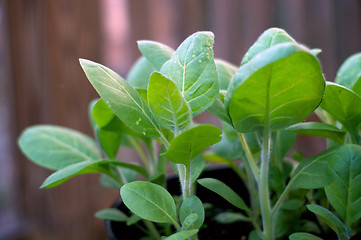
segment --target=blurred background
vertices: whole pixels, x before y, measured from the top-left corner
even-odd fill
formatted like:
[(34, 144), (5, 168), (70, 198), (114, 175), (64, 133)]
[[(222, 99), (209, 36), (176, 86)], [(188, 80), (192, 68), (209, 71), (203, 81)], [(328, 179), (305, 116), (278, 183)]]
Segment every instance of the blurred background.
[[(140, 55), (135, 40), (146, 39), (158, 41), (175, 48), (189, 35), (200, 30), (214, 31), (215, 37), (214, 56), (238, 65), (246, 51), (263, 31), (272, 26), (282, 27), (299, 42), (313, 48), (320, 48), (324, 51), (319, 56), (326, 79), (332, 81), (340, 65), (349, 55), (361, 51), (361, 1), (357, 0), (175, 0), (12, 0), (0, 0), (0, 239), (34, 239), (38, 240), (83, 239), (94, 240), (106, 238), (103, 228), (103, 222), (93, 217), (95, 211), (110, 206), (119, 195), (118, 191), (104, 189), (98, 182), (98, 176), (85, 176), (74, 179), (54, 189), (46, 190), (39, 190), (40, 185), (50, 172), (32, 164), (19, 152), (16, 142), (21, 131), (28, 126), (36, 124), (55, 124), (73, 128), (91, 135), (87, 114), (88, 103), (97, 96), (79, 66), (78, 58), (87, 58), (111, 67), (124, 77), (132, 64)], [(297, 144), (298, 148), (307, 156), (321, 151), (323, 146), (313, 143), (314, 139), (300, 138)]]

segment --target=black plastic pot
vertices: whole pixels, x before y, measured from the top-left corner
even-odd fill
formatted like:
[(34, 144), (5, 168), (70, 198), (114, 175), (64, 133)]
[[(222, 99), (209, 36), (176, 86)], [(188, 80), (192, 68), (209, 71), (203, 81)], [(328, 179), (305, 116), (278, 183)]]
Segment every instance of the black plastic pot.
[[(226, 239), (228, 240), (239, 239), (243, 236), (247, 236), (252, 229), (252, 225), (245, 223), (238, 223), (223, 225), (216, 222), (214, 216), (222, 212), (229, 210), (238, 212), (239, 211), (225, 200), (202, 186), (198, 185), (196, 191), (196, 195), (200, 198), (203, 203), (210, 203), (213, 207), (205, 211), (205, 221), (203, 226), (198, 233), (199, 239), (206, 240), (215, 240)], [(220, 180), (229, 186), (240, 195), (248, 194), (245, 187), (237, 175), (230, 168), (218, 168), (205, 171), (201, 176), (201, 178), (215, 178)], [(105, 230), (110, 240), (128, 240), (130, 235), (132, 239), (139, 239), (145, 236), (145, 234), (137, 228), (133, 226), (128, 226), (124, 223), (105, 220)], [(170, 177), (167, 181), (167, 190), (173, 195), (180, 195), (180, 185), (177, 177)], [(129, 211), (119, 198), (112, 206), (121, 210), (127, 213)], [(248, 198), (247, 195), (243, 199), (247, 202)]]

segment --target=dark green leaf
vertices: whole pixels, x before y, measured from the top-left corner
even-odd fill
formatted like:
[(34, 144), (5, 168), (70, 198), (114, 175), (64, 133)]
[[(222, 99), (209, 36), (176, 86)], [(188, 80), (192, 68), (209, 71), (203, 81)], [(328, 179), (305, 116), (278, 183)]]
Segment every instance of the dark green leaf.
[(157, 71), (154, 67), (146, 58), (142, 56), (142, 57), (138, 58), (128, 73), (126, 79), (129, 84), (135, 88), (146, 89), (147, 89), (149, 79), (152, 72)]
[(104, 219), (113, 221), (124, 222), (128, 221), (129, 217), (126, 215), (121, 211), (115, 208), (107, 208), (109, 209), (104, 209), (99, 211), (95, 213), (95, 217), (102, 219)]
[(230, 212), (223, 212), (221, 213), (216, 215), (215, 218), (216, 221), (221, 224), (230, 224), (241, 221), (245, 222), (249, 222), (250, 220), (249, 218), (244, 215), (240, 213)]
[(183, 129), (191, 124), (192, 120), (192, 113), (190, 107), (181, 94), (176, 84), (172, 81), (165, 77), (160, 73), (154, 72), (151, 76), (149, 81), (148, 90), (148, 97), (149, 105), (155, 117), (160, 125), (175, 132)]
[(161, 155), (173, 162), (187, 165), (205, 149), (211, 145), (217, 143), (221, 139), (221, 135), (222, 131), (215, 126), (206, 124), (204, 124), (195, 126), (184, 131), (174, 138), (171, 142), (167, 152)]
[(203, 205), (200, 199), (194, 195), (185, 199), (182, 204), (179, 210), (179, 218), (181, 223), (185, 222), (186, 218), (192, 214), (193, 214), (197, 215), (197, 219), (185, 229), (183, 224), (183, 230), (199, 229), (202, 225), (204, 221), (205, 214), (204, 210)]
[(175, 51), (169, 47), (163, 44), (153, 41), (145, 40), (144, 40), (136, 42), (138, 43), (138, 47), (141, 52), (146, 59), (152, 64), (157, 71), (161, 71), (160, 70), (163, 64), (171, 58)]
[(219, 91), (219, 81), (215, 63), (213, 57), (213, 49), (214, 35), (210, 32), (197, 32), (189, 37), (180, 45), (171, 59), (162, 65), (161, 72), (163, 74), (176, 83), (182, 95), (190, 105), (192, 112), (196, 115), (207, 109), (213, 102), (218, 95)]
[(199, 229), (195, 229), (193, 230), (188, 230), (175, 233), (168, 237), (163, 240), (185, 240), (194, 235), (197, 234), (198, 230)]
[(39, 125), (27, 128), (21, 135), (18, 142), (21, 149), (26, 156), (35, 163), (46, 168), (53, 170), (57, 170), (76, 163), (88, 160), (97, 160), (101, 158), (100, 153), (96, 144), (93, 139), (79, 132), (67, 128), (49, 125)]
[(299, 233), (294, 233), (289, 236), (289, 239), (292, 240), (322, 240), (322, 238), (320, 238), (312, 234), (308, 233), (297, 232)]
[(345, 135), (345, 132), (339, 129), (332, 125), (326, 123), (310, 122), (303, 122), (305, 123), (300, 123), (290, 126), (284, 130), (288, 131), (303, 135), (315, 136), (328, 138), (334, 140), (339, 143), (343, 143)]
[(203, 186), (221, 196), (230, 203), (238, 208), (246, 211), (250, 211), (246, 204), (244, 202), (242, 198), (229, 187), (227, 185), (220, 181), (216, 179), (208, 178), (198, 179), (198, 183)]
[(148, 182), (140, 181), (136, 181), (134, 182), (128, 183), (123, 186), (120, 191), (124, 204), (134, 213), (143, 218), (152, 221), (162, 223), (176, 223), (176, 207), (173, 199), (171, 195), (162, 187), (156, 184)]
[(296, 43), (294, 39), (290, 36), (283, 29), (277, 28), (270, 28), (264, 32), (250, 48), (245, 55), (242, 61), (242, 65), (247, 63), (248, 62), (258, 54), (263, 51), (276, 45), (277, 44), (289, 42)]
[(347, 227), (351, 226), (351, 224), (358, 220), (361, 216), (361, 190), (360, 186), (361, 176), (361, 146), (356, 145), (346, 144), (339, 147), (330, 160), (329, 160), (326, 173), (326, 177), (329, 184), (325, 186), (325, 190), (327, 197), (331, 204), (338, 212), (344, 221)]
[(346, 87), (351, 90), (352, 90), (360, 96), (361, 96), (361, 53), (358, 53), (353, 55), (346, 59), (339, 69), (336, 76), (335, 83), (342, 85)]
[(253, 58), (249, 63), (242, 66), (235, 75), (232, 80), (225, 101), (225, 108), (232, 120), (233, 125), (238, 132), (243, 132), (258, 131), (263, 129), (265, 122), (273, 130), (281, 129), (301, 121), (311, 114), (321, 101), (325, 86), (324, 80), (318, 60), (305, 48), (299, 45), (292, 43), (281, 43), (259, 53), (258, 57)]

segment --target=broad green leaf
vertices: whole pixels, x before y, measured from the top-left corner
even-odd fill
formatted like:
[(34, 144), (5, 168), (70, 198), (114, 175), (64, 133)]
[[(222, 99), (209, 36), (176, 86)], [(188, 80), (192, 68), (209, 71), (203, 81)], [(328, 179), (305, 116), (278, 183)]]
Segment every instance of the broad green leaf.
[(347, 227), (351, 226), (351, 224), (358, 220), (361, 216), (361, 190), (360, 186), (361, 176), (361, 146), (357, 145), (346, 144), (341, 146), (333, 155), (328, 164), (326, 173), (326, 177), (329, 184), (325, 186), (325, 191), (328, 199), (331, 204), (338, 212), (344, 221)]
[(340, 240), (346, 240), (350, 238), (350, 229), (346, 228), (346, 227), (342, 221), (336, 217), (333, 213), (321, 206), (312, 204), (313, 205), (308, 205), (306, 206), (309, 210), (317, 215), (335, 232), (336, 232), (339, 237)]
[(185, 240), (198, 233), (198, 229), (194, 229), (192, 230), (188, 230), (175, 233), (170, 236), (165, 238), (164, 240)]
[(253, 45), (252, 45), (243, 58), (241, 65), (242, 63), (242, 65), (247, 63), (258, 54), (263, 51), (277, 44), (289, 42), (296, 43), (294, 39), (290, 36), (283, 29), (277, 28), (271, 28), (262, 33), (262, 34)]
[(335, 79), (335, 83), (342, 85), (351, 90), (352, 90), (360, 96), (361, 96), (361, 53), (358, 53), (353, 55), (346, 59), (342, 65), (340, 67), (338, 71)]
[(142, 54), (154, 67), (159, 72), (163, 64), (171, 58), (175, 51), (171, 48), (163, 44), (153, 41), (146, 40), (142, 40), (137, 42), (138, 43), (138, 47)]
[(120, 146), (123, 140), (123, 137), (121, 133), (113, 131), (108, 131), (98, 127), (95, 129), (97, 140), (98, 138), (99, 143), (105, 154), (109, 159), (114, 159), (116, 156), (118, 152)]
[(294, 233), (289, 236), (289, 239), (292, 240), (323, 240), (323, 239), (318, 237), (314, 235), (309, 233), (297, 232), (298, 233)]
[(221, 224), (230, 224), (241, 221), (245, 222), (249, 222), (250, 220), (249, 218), (244, 215), (240, 213), (230, 212), (223, 212), (221, 213), (216, 215), (215, 218), (216, 221)]
[(222, 197), (230, 203), (238, 208), (247, 212), (250, 211), (249, 209), (241, 197), (225, 184), (222, 182), (216, 179), (208, 178), (198, 179), (198, 183), (204, 187), (214, 192)]
[(125, 167), (133, 170), (139, 173), (145, 177), (149, 176), (143, 168), (139, 166), (134, 164), (126, 163), (115, 160), (88, 160), (84, 161), (70, 165), (59, 170), (55, 172), (46, 179), (40, 188), (49, 188), (57, 186), (64, 182), (70, 178), (77, 175), (92, 173), (108, 173), (108, 169), (106, 167), (111, 165)]
[(152, 72), (156, 71), (156, 70), (152, 64), (143, 56), (137, 59), (137, 60), (131, 68), (126, 77), (127, 82), (132, 86), (135, 88), (146, 89), (147, 89), (149, 79)]
[(120, 222), (126, 222), (130, 218), (121, 211), (115, 208), (108, 208), (96, 212), (95, 215), (95, 217), (102, 219), (103, 219)]
[(281, 129), (304, 120), (308, 116), (314, 111), (321, 101), (325, 87), (325, 83), (318, 60), (305, 48), (299, 45), (292, 43), (281, 43), (260, 53), (247, 64), (243, 65), (234, 76), (231, 82), (225, 101), (226, 112), (228, 112), (235, 128), (239, 132), (261, 131), (266, 124), (273, 130)]
[(128, 183), (123, 186), (120, 191), (121, 196), (125, 205), (134, 213), (142, 218), (152, 221), (162, 223), (176, 223), (176, 208), (175, 203), (171, 195), (162, 187), (156, 184), (148, 182), (140, 181), (136, 181), (134, 182)]
[(112, 70), (106, 67), (88, 60), (80, 59), (81, 66), (89, 80), (110, 109), (114, 112), (119, 119), (132, 129), (146, 136), (155, 137), (164, 137), (159, 125), (155, 120), (149, 108), (136, 90)]
[(72, 164), (88, 160), (97, 160), (101, 158), (98, 148), (94, 140), (87, 136), (77, 131), (67, 128), (49, 125), (36, 125), (28, 128), (24, 130), (19, 139), (18, 143), (22, 151), (30, 160), (39, 165), (52, 170), (57, 170), (63, 168)]
[(219, 78), (220, 82), (220, 90), (227, 90), (230, 82), (234, 74), (237, 72), (238, 68), (234, 65), (226, 61), (219, 59), (215, 59), (215, 62)]
[(182, 132), (172, 140), (169, 147), (167, 152), (163, 153), (162, 156), (175, 163), (183, 164), (188, 166), (192, 160), (200, 154), (205, 149), (221, 140), (221, 136), (222, 131), (215, 126), (206, 124), (202, 124), (190, 128)]
[(214, 35), (210, 32), (197, 32), (186, 39), (178, 48), (172, 58), (163, 65), (160, 72), (176, 83), (182, 95), (190, 105), (192, 112), (196, 115), (207, 109), (213, 102), (218, 95), (219, 91), (219, 81), (215, 63), (213, 57), (213, 49)]
[(179, 218), (181, 223), (185, 222), (186, 218), (192, 214), (196, 214), (197, 215), (197, 219), (185, 229), (183, 230), (199, 229), (202, 225), (204, 221), (205, 215), (203, 205), (201, 201), (197, 196), (193, 195), (185, 199), (182, 204), (179, 210)]
[(298, 165), (289, 182), (287, 186), (295, 189), (297, 188), (312, 189), (319, 188), (324, 186), (327, 184), (325, 175), (328, 162), (338, 150), (338, 147), (335, 147), (328, 150), (304, 160)]
[(148, 90), (148, 98), (149, 106), (158, 122), (161, 126), (176, 132), (183, 129), (191, 124), (192, 120), (192, 113), (190, 107), (181, 94), (176, 84), (172, 81), (165, 77), (160, 73), (154, 72), (151, 76), (149, 81)]
[(322, 103), (320, 104), (321, 108), (325, 110), (336, 118), (351, 134), (356, 131), (359, 126), (361, 122), (361, 97), (352, 91), (343, 86), (331, 82), (327, 82), (327, 84)]
[(185, 230), (194, 229), (193, 225), (196, 220), (198, 219), (198, 215), (193, 213), (193, 214), (188, 215), (184, 220), (182, 223), (182, 230)]

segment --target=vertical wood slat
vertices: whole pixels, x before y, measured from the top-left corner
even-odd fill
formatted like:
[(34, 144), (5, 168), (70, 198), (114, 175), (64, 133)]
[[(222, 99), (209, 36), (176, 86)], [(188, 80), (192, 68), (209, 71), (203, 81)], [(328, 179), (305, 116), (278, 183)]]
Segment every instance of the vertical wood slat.
[[(16, 115), (18, 132), (15, 137), (27, 126), (42, 123), (55, 124), (70, 127), (89, 134), (91, 133), (88, 121), (87, 109), (89, 101), (97, 96), (80, 68), (78, 58), (82, 57), (100, 61), (100, 39), (99, 4), (98, 0), (81, 0), (77, 1), (67, 0), (60, 1), (22, 0), (11, 0), (8, 5), (13, 73), (16, 101)], [(97, 239), (105, 237), (102, 221), (94, 219), (93, 214), (101, 206), (106, 207), (119, 195), (116, 190), (111, 194), (98, 185), (98, 177), (87, 176), (69, 181), (62, 186), (49, 190), (39, 190), (40, 185), (50, 172), (34, 165), (18, 154), (16, 175), (19, 179), (20, 201), (25, 207), (22, 211), (30, 229), (29, 236), (34, 239)]]

